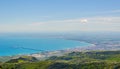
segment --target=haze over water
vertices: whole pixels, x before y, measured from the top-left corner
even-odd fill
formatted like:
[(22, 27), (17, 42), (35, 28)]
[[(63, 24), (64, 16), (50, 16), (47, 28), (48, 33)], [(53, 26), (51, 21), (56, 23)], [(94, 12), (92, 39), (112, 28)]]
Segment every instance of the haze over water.
[(0, 52), (0, 56), (4, 56), (15, 55), (28, 54), (41, 52), (46, 51), (62, 50), (64, 49), (73, 48), (81, 46), (87, 46), (91, 44), (83, 42), (71, 40), (60, 39), (52, 38), (37, 38), (31, 37), (33, 38), (29, 37), (25, 38), (26, 37), (8, 37), (10, 38), (6, 37), (0, 37), (0, 47), (1, 45)]
[[(78, 33), (80, 33), (80, 34), (83, 38), (82, 37), (83, 42), (85, 40), (90, 41), (94, 39), (95, 41), (97, 40), (98, 42), (98, 38), (102, 40), (106, 38), (107, 35), (103, 35), (99, 37), (98, 35), (94, 36), (91, 36), (92, 35), (88, 32), (103, 32), (103, 33), (110, 32), (110, 36), (112, 34), (114, 34), (114, 32), (120, 32), (120, 0), (114, 1), (116, 0), (89, 0), (91, 1), (85, 0), (48, 0), (50, 1), (42, 0), (0, 0), (0, 36), (5, 34), (6, 35), (11, 34), (13, 37), (0, 37), (0, 55), (11, 55), (22, 54), (35, 53), (40, 51), (41, 52), (40, 50), (50, 51), (53, 50), (59, 50), (68, 48), (72, 48), (80, 46), (84, 46), (88, 45), (88, 44), (77, 41), (60, 39), (46, 38), (28, 38), (24, 37), (14, 38), (15, 37), (27, 33), (27, 37), (29, 33), (33, 34), (38, 33), (47, 33), (48, 36), (51, 33), (58, 33), (56, 34), (65, 33), (72, 33), (77, 32), (75, 35), (71, 36), (69, 36), (71, 38), (80, 40), (81, 38)], [(81, 32), (87, 32), (85, 35), (84, 34), (82, 35)], [(112, 37), (109, 37), (111, 38), (116, 40), (116, 38)], [(16, 35), (12, 35), (13, 33), (18, 34)], [(117, 41), (119, 36), (114, 36), (118, 38), (117, 39)], [(37, 35), (35, 35), (33, 36), (37, 37)], [(108, 41), (110, 39), (108, 38), (107, 38)], [(83, 37), (83, 36), (87, 36), (86, 37)], [(67, 38), (68, 36), (68, 35), (66, 36)], [(89, 35), (90, 35), (89, 38), (88, 35)], [(95, 38), (98, 37), (97, 39)]]

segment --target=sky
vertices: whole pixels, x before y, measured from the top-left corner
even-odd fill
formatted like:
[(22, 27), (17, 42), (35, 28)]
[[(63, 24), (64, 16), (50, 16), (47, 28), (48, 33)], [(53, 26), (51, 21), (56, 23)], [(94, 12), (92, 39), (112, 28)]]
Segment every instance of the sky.
[(120, 0), (0, 0), (0, 33), (20, 33), (27, 32), (25, 33), (48, 32), (71, 32), (90, 31), (115, 31), (120, 32)]

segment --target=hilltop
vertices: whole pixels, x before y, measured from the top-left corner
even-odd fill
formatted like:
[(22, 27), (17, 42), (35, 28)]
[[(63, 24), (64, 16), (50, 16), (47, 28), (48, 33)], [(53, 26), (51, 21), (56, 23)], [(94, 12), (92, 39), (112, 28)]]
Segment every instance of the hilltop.
[[(52, 56), (45, 60), (40, 60), (42, 61), (38, 60), (36, 61), (35, 57), (28, 56), (26, 57), (22, 57), (14, 59), (15, 60), (17, 60), (17, 62), (12, 59), (9, 61), (5, 63), (2, 63), (1, 65), (2, 69), (97, 69), (95, 68), (100, 69), (119, 69), (120, 67), (120, 51), (91, 51), (89, 52), (73, 52), (66, 54), (65, 54), (62, 56)], [(22, 61), (23, 62), (18, 62), (18, 61)]]

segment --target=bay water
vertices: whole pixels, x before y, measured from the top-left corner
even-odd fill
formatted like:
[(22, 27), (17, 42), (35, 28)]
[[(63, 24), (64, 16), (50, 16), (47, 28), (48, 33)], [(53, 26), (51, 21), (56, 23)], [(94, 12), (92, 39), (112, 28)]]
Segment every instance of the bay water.
[(83, 42), (72, 40), (63, 39), (57, 38), (33, 38), (35, 37), (30, 38), (26, 37), (28, 38), (22, 37), (0, 37), (0, 56), (6, 56), (17, 55), (28, 54), (40, 52), (44, 51), (48, 51), (61, 50), (70, 48), (74, 48), (80, 46), (87, 46), (91, 44), (84, 42)]

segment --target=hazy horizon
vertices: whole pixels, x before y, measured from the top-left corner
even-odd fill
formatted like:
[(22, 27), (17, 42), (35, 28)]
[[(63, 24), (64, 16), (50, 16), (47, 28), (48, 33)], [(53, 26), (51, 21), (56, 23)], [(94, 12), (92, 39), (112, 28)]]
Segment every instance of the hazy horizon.
[(45, 33), (66, 32), (81, 32), (79, 31), (88, 32), (102, 32), (100, 31), (120, 32), (120, 5), (120, 1), (108, 0), (90, 0), (92, 1), (84, 0), (62, 0), (58, 1), (52, 0), (51, 1), (45, 0), (44, 1), (38, 0), (1, 0), (0, 3), (0, 33)]

